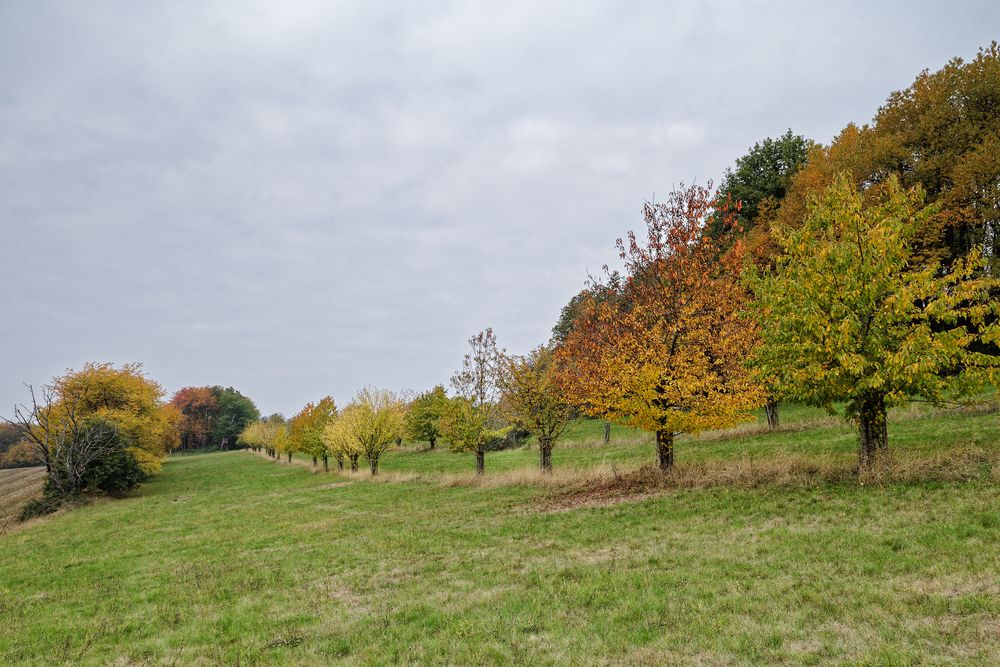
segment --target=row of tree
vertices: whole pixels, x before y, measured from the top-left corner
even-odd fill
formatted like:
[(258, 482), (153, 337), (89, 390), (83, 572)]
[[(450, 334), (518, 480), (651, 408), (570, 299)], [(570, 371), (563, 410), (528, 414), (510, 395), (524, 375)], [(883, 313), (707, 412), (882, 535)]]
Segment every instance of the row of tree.
[(465, 358), (462, 369), (451, 380), (457, 395), (449, 397), (443, 386), (438, 386), (411, 399), (390, 391), (366, 388), (359, 392), (345, 408), (339, 411), (331, 397), (307, 405), (286, 422), (277, 416), (249, 424), (238, 437), (240, 444), (264, 452), (277, 459), (284, 457), (290, 462), (295, 452), (312, 458), (313, 465), (328, 470), (331, 457), (340, 469), (358, 470), (360, 458), (365, 458), (372, 475), (377, 474), (381, 457), (391, 446), (400, 444), (404, 438), (427, 442), (432, 450), (439, 439), (446, 439), (453, 451), (475, 454), (477, 473), (485, 471), (485, 452), (505, 446), (514, 431), (535, 435), (539, 443), (541, 467), (550, 471), (552, 447), (570, 418), (571, 410), (555, 389), (550, 371), (554, 358), (550, 348), (541, 348), (524, 357), (509, 355), (498, 348), (492, 330), (488, 329), (470, 339), (472, 350)]
[(610, 273), (570, 301), (553, 333), (566, 397), (589, 414), (655, 431), (662, 467), (673, 464), (673, 437), (750, 418), (749, 409), (764, 404), (770, 425), (777, 426), (777, 398), (792, 399), (831, 409), (843, 402), (859, 433), (859, 461), (864, 468), (878, 461), (887, 449), (887, 408), (914, 398), (940, 404), (964, 399), (997, 382), (998, 360), (1000, 184), (1000, 52), (995, 42), (968, 64), (957, 58), (937, 73), (923, 72), (910, 88), (892, 94), (870, 125), (847, 127), (826, 147), (791, 133), (758, 143), (727, 172), (718, 192), (691, 186), (644, 208), (647, 236), (618, 242), (626, 274)]
[(434, 443), (442, 436), (456, 450), (474, 452), (481, 473), (486, 453), (516, 429), (536, 435), (542, 469), (551, 468), (551, 451), (572, 411), (655, 433), (660, 467), (673, 466), (675, 437), (733, 425), (753, 418), (752, 411), (763, 406), (770, 426), (778, 427), (778, 400), (796, 400), (833, 410), (842, 403), (858, 430), (860, 467), (875, 465), (887, 450), (887, 415), (890, 407), (915, 398), (939, 404), (964, 400), (996, 384), (1000, 370), (1000, 259), (1000, 49), (995, 42), (968, 64), (957, 58), (936, 73), (922, 72), (910, 88), (892, 94), (869, 126), (849, 125), (826, 147), (792, 133), (759, 142), (726, 173), (720, 188), (684, 187), (644, 207), (645, 233), (617, 241), (624, 269), (594, 281), (565, 307), (548, 344), (521, 358), (505, 354), (489, 329), (470, 339), (472, 349), (451, 383), (457, 394), (449, 398), (441, 386), (408, 402), (386, 392), (364, 391), (340, 414), (328, 400), (317, 425), (308, 409), (277, 430), (275, 452), (299, 451), (355, 463), (364, 455), (375, 474), (382, 451), (405, 435)]

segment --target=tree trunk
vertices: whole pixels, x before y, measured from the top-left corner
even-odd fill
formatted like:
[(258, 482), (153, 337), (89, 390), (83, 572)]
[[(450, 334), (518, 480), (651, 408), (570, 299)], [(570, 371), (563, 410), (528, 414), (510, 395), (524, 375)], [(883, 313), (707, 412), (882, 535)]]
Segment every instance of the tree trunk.
[(292, 462), (292, 454), (290, 451), (287, 455), (288, 464)]
[(378, 456), (373, 456), (375, 457), (369, 458), (369, 464), (372, 477), (377, 476), (379, 459)]
[(318, 460), (316, 456), (313, 456), (312, 458), (312, 462), (314, 469), (318, 464)]
[(324, 473), (325, 472), (329, 472), (328, 457), (328, 455), (324, 454), (322, 458), (323, 462)]
[(485, 462), (485, 451), (481, 450), (476, 451), (476, 474), (480, 475), (484, 474)]
[(349, 456), (350, 464), (352, 472), (357, 472), (359, 468), (358, 463), (359, 455), (354, 454)]
[(887, 429), (887, 413), (884, 394), (871, 394), (863, 398), (858, 411), (857, 420), (859, 431), (859, 466), (863, 471), (873, 467), (883, 459), (888, 450)]
[(779, 427), (778, 405), (776, 400), (772, 397), (770, 397), (765, 405), (765, 412), (769, 430), (773, 430)]
[(338, 454), (337, 457), (338, 470), (342, 472), (344, 469), (344, 458), (342, 454)]
[(434, 451), (436, 444), (436, 438), (432, 438), (429, 441), (430, 449)]
[(542, 472), (548, 473), (552, 473), (552, 462), (551, 458), (552, 450), (552, 445), (549, 443), (540, 443), (539, 447), (540, 457), (540, 468)]
[(604, 427), (603, 444), (608, 445), (610, 441), (611, 429), (611, 422), (605, 422)]
[(397, 447), (401, 447), (402, 445), (402, 439), (401, 437), (397, 437), (395, 440), (396, 445)]
[(666, 471), (673, 467), (674, 461), (674, 448), (673, 433), (669, 431), (658, 431), (656, 434), (656, 441), (658, 454), (659, 466), (662, 471)]

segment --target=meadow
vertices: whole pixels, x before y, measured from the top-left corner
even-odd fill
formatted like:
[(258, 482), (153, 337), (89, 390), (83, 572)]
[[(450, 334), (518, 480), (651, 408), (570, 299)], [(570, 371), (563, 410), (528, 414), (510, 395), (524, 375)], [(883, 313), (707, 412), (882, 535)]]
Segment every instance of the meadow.
[[(889, 430), (895, 466), (882, 478), (859, 480), (854, 473), (857, 436), (847, 424), (810, 409), (784, 409), (782, 429), (772, 434), (759, 425), (677, 441), (677, 479), (650, 486), (617, 483), (647, 479), (635, 471), (654, 460), (650, 435), (615, 428), (610, 446), (601, 444), (602, 423), (578, 421), (555, 452), (553, 480), (534, 472), (538, 452), (532, 447), (488, 453), (484, 479), (474, 478), (471, 456), (412, 444), (387, 453), (379, 480), (363, 474), (315, 474), (306, 459), (287, 465), (244, 451), (172, 456), (160, 474), (125, 499), (103, 499), (0, 534), (0, 664), (194, 664), (198, 665), (453, 664), (999, 664), (1000, 658), (1000, 418), (994, 410), (898, 409)], [(734, 478), (712, 477), (717, 470), (743, 471)], [(613, 489), (615, 493), (592, 495), (591, 488)]]

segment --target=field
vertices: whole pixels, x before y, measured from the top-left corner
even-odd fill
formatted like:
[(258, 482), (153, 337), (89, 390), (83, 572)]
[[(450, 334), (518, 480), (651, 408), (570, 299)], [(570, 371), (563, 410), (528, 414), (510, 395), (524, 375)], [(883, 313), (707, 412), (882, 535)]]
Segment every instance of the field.
[(0, 469), (0, 535), (18, 526), (18, 517), (23, 506), (29, 501), (40, 494), (44, 476), (44, 468), (35, 467), (29, 468)]
[(173, 456), (160, 475), (125, 500), (101, 500), (0, 536), (0, 663), (5, 664), (606, 664), (1000, 664), (1000, 417), (993, 411), (906, 410), (895, 413), (890, 433), (896, 464), (883, 478), (860, 481), (853, 475), (854, 435), (849, 427), (812, 410), (786, 409), (782, 431), (769, 434), (757, 426), (678, 441), (678, 477), (666, 487), (645, 485), (632, 471), (654, 460), (650, 436), (616, 429), (611, 446), (600, 445), (601, 423), (583, 421), (555, 453), (556, 479), (547, 483), (532, 471), (537, 453), (529, 448), (489, 453), (486, 480), (474, 480), (472, 457), (410, 445), (387, 455), (379, 482), (362, 475), (314, 474), (305, 460), (282, 465), (245, 451)]

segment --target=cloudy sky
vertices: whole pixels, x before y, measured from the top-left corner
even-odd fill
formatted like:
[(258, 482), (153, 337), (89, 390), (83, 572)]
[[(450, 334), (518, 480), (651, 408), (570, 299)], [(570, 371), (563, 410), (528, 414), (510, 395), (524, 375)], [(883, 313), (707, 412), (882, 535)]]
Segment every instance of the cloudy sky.
[(906, 87), (922, 68), (937, 69), (953, 56), (969, 57), (999, 35), (1000, 5), (994, 2), (491, 2), (74, 2), (5, 1), (0, 9), (0, 415), (25, 397), (24, 382), (40, 384), (87, 361), (138, 361), (169, 393), (185, 385), (233, 384), (266, 411), (294, 412), (305, 402), (330, 393), (342, 404), (361, 386), (420, 389), (445, 381), (459, 365), (468, 336), (491, 325), (506, 348), (523, 352), (546, 339), (562, 305), (605, 263), (615, 260), (614, 240), (638, 223), (642, 202), (680, 182), (716, 180), (754, 142), (790, 129), (825, 143), (849, 121), (867, 122), (890, 91)]

